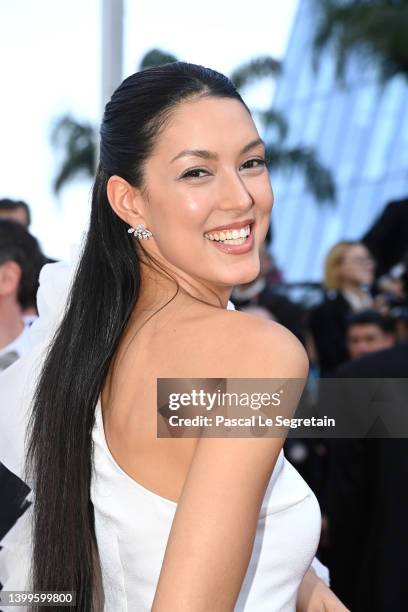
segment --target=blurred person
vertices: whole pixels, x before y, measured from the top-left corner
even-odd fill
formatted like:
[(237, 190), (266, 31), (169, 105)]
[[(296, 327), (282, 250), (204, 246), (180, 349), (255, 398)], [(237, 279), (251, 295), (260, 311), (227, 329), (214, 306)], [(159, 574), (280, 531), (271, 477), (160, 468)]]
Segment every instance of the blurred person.
[(395, 332), (397, 342), (403, 342), (408, 340), (408, 250), (398, 267), (398, 272), (396, 273), (395, 280), (398, 284), (398, 291), (393, 293), (394, 298), (391, 302), (390, 315), (393, 319), (395, 324)]
[[(408, 582), (406, 578), (406, 555), (408, 548), (408, 438), (388, 438), (380, 423), (375, 420), (369, 438), (329, 439), (329, 448), (327, 504), (329, 553), (328, 559), (333, 589), (351, 610), (361, 612), (406, 612), (408, 597)], [(351, 379), (379, 379), (379, 385), (393, 385), (398, 388), (397, 378), (408, 379), (408, 340), (389, 348), (366, 355), (339, 366), (336, 376), (350, 380), (350, 385), (338, 387), (344, 397), (340, 398), (345, 408), (350, 404), (347, 394), (354, 394)], [(371, 386), (367, 386), (367, 401), (360, 400), (369, 407), (376, 405), (371, 403)]]
[(380, 215), (375, 221), (372, 227), (367, 231), (362, 240), (372, 254), (376, 262), (376, 277), (380, 277), (388, 274), (393, 267), (401, 262), (408, 247), (408, 197), (404, 199), (393, 201), (388, 204)]
[[(24, 354), (25, 332), (25, 327), (31, 324), (37, 315), (36, 300), (40, 270), (49, 260), (43, 255), (38, 242), (19, 222), (11, 219), (0, 219), (0, 351), (15, 350), (20, 354)], [(12, 341), (14, 346), (9, 346)]]
[(369, 290), (374, 280), (374, 262), (368, 250), (362, 243), (351, 241), (341, 241), (333, 246), (326, 257), (324, 275), (324, 286), (326, 290), (324, 301), (310, 312), (309, 324), (318, 357), (321, 376), (327, 376), (334, 371), (336, 367), (348, 359), (346, 336), (347, 317), (352, 313), (372, 308), (374, 303)]
[(408, 305), (406, 306), (396, 307), (391, 310), (391, 315), (394, 321), (396, 341), (399, 343), (408, 340)]
[(404, 298), (403, 284), (401, 280), (406, 268), (406, 263), (400, 262), (391, 268), (388, 274), (384, 275), (377, 280), (377, 285), (382, 294), (385, 294), (389, 301), (398, 301)]
[[(31, 223), (31, 214), (29, 206), (23, 201), (4, 198), (0, 200), (0, 220), (5, 219), (10, 219), (19, 223), (28, 228)], [(30, 324), (35, 320), (37, 313), (35, 298), (37, 287), (35, 282), (33, 285), (31, 298), (23, 309), (23, 318), (26, 324)], [(44, 256), (44, 263), (56, 263), (55, 259)]]
[[(348, 318), (352, 315), (374, 307), (374, 302), (369, 290), (374, 279), (374, 262), (368, 250), (362, 243), (354, 241), (341, 241), (333, 246), (327, 254), (324, 265), (324, 278), (323, 282), (325, 293), (323, 301), (309, 312), (309, 326), (315, 350), (310, 353), (317, 355), (317, 363), (313, 362), (317, 376), (328, 377), (335, 374), (336, 369), (340, 364), (348, 361), (349, 355), (346, 340)], [(326, 562), (327, 548), (327, 475), (329, 456), (329, 442), (325, 439), (309, 439), (311, 451), (308, 458), (309, 476), (308, 482), (317, 496), (322, 512), (322, 535), (320, 555)]]
[(347, 321), (346, 343), (348, 352), (351, 359), (357, 358), (369, 353), (388, 348), (394, 345), (395, 341), (395, 327), (393, 319), (382, 315), (375, 311), (367, 310), (355, 314), (349, 317)]
[[(24, 313), (30, 309), (38, 287), (38, 278), (42, 267), (46, 262), (46, 258), (42, 255), (37, 240), (25, 229), (24, 225), (15, 220), (0, 218), (0, 371), (4, 370), (31, 350), (29, 328), (36, 315), (28, 318)], [(0, 462), (0, 542), (30, 505), (27, 498), (30, 488)], [(2, 565), (2, 556), (0, 551), (0, 583), (4, 582), (4, 575), (5, 569)]]
[[(33, 313), (38, 285), (38, 280), (41, 268), (47, 261), (41, 251), (37, 240), (26, 230), (22, 224), (11, 219), (0, 219), (0, 369), (4, 369), (20, 356), (25, 354), (29, 348), (28, 335), (28, 327), (36, 316), (36, 308)], [(31, 316), (27, 315), (31, 310)]]
[(405, 251), (404, 255), (401, 261), (393, 266), (389, 271), (376, 279), (374, 287), (377, 292), (375, 299), (375, 309), (386, 315), (391, 314), (391, 311), (408, 306), (407, 295), (405, 287), (404, 278), (407, 273), (408, 265), (408, 251)]
[(99, 164), (94, 185), (89, 231), (69, 288), (65, 312), (46, 295), (40, 303), (56, 308), (55, 332), (39, 353), (42, 368), (31, 394), (9, 384), (30, 376), (40, 363), (21, 360), (3, 373), (0, 397), (7, 397), (7, 414), (29, 410), (28, 471), (34, 492), (32, 587), (36, 590), (75, 590), (78, 610), (134, 610), (159, 612), (184, 608), (195, 612), (236, 607), (249, 612), (281, 611), (346, 610), (312, 567), (320, 530), (320, 510), (312, 491), (283, 455), (283, 439), (157, 439), (157, 377), (218, 377), (306, 378), (307, 360), (303, 347), (293, 335), (275, 322), (228, 309), (232, 286), (251, 282), (260, 272), (259, 250), (267, 231), (273, 200), (264, 147), (247, 107), (231, 82), (223, 75), (198, 65), (176, 62), (130, 75), (114, 92), (102, 119)]
[(0, 200), (0, 219), (12, 219), (22, 224), (27, 228), (30, 226), (31, 220), (31, 216), (30, 209), (26, 202), (19, 200), (15, 200), (4, 198)]

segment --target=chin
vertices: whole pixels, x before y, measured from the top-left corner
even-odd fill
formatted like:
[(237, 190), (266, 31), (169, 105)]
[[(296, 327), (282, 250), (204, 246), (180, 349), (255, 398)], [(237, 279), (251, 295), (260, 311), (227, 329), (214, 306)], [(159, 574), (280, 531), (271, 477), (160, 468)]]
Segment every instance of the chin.
[(257, 279), (260, 273), (260, 265), (258, 261), (258, 265), (247, 266), (239, 272), (236, 269), (235, 274), (231, 274), (231, 281), (228, 283), (234, 286), (238, 285), (247, 284), (252, 282)]

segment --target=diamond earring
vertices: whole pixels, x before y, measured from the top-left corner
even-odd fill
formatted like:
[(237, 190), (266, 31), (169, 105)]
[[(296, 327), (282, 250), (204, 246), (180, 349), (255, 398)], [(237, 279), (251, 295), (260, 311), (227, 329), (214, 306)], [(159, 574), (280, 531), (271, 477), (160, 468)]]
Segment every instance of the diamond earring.
[(151, 238), (152, 234), (148, 228), (147, 230), (143, 224), (138, 224), (135, 229), (132, 227), (126, 231), (130, 234), (134, 233), (132, 234), (139, 239), (146, 239)]

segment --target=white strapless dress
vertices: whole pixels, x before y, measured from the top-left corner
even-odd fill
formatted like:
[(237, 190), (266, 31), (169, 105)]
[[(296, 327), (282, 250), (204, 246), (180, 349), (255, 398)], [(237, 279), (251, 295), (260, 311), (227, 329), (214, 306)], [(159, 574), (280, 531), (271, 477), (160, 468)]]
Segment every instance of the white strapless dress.
[[(91, 486), (91, 499), (94, 505), (96, 534), (101, 563), (105, 602), (104, 612), (150, 612), (174, 515), (177, 508), (177, 504), (143, 487), (120, 468), (109, 451), (104, 432), (100, 401), (98, 401), (93, 435), (93, 470)], [(321, 526), (321, 515), (319, 505), (315, 495), (297, 471), (286, 459), (281, 449), (262, 503), (252, 555), (235, 608), (235, 612), (295, 612), (297, 592), (302, 579), (313, 559), (319, 542)]]

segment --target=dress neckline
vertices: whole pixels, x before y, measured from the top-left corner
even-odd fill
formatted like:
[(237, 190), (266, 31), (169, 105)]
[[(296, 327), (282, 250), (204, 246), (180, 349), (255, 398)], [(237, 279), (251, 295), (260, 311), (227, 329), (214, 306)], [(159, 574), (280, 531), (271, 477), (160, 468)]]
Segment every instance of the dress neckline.
[(119, 472), (133, 485), (144, 493), (153, 497), (157, 500), (160, 500), (174, 509), (177, 509), (178, 503), (162, 496), (147, 488), (142, 485), (126, 472), (117, 462), (113, 456), (108, 446), (104, 429), (100, 396), (99, 396), (95, 411), (95, 418), (96, 426), (99, 432), (103, 448), (110, 461)]
[[(124, 477), (136, 488), (145, 494), (165, 504), (170, 507), (175, 511), (178, 507), (178, 503), (162, 496), (147, 488), (142, 485), (126, 472), (117, 462), (110, 451), (107, 442), (104, 429), (100, 396), (99, 396), (95, 411), (95, 425), (99, 434), (99, 435), (103, 449), (108, 458), (115, 468)], [(276, 464), (271, 476), (270, 483), (274, 482), (282, 468), (285, 458), (284, 451), (282, 447), (277, 458)]]

